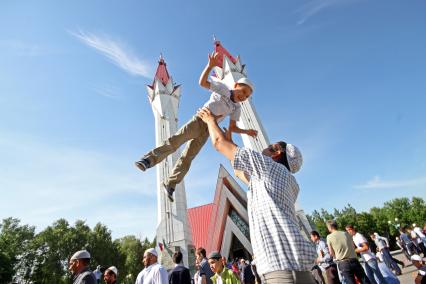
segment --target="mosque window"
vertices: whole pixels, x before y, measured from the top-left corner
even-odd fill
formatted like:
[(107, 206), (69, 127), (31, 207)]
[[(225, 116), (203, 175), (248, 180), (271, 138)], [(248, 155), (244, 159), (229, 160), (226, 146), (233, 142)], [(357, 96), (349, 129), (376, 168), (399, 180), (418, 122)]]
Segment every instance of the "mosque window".
[(244, 235), (249, 241), (250, 239), (250, 235), (249, 226), (241, 217), (237, 212), (237, 211), (232, 208), (231, 208), (229, 212), (229, 216), (234, 223), (236, 224), (239, 229)]

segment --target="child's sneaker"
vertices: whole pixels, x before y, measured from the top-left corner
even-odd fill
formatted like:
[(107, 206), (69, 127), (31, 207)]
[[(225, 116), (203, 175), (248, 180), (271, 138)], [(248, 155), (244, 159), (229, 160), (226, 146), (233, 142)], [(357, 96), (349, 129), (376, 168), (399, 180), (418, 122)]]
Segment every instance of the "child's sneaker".
[(148, 168), (150, 168), (150, 163), (148, 159), (144, 158), (142, 160), (135, 162), (136, 168), (137, 166), (140, 170), (144, 171)]

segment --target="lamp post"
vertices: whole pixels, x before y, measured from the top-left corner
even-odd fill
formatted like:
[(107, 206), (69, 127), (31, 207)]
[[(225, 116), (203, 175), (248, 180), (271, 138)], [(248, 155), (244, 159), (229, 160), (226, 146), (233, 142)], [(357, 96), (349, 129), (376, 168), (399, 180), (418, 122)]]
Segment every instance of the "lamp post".
[(393, 223), (390, 219), (388, 222), (388, 225), (394, 227), (395, 230), (398, 231), (399, 231), (400, 225), (399, 220), (398, 218), (394, 218), (394, 222)]

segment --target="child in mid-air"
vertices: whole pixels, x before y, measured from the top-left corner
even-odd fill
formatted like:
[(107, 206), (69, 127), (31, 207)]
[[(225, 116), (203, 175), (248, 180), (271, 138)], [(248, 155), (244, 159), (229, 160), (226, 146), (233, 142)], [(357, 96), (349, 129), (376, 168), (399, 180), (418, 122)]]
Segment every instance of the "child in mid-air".
[[(135, 162), (136, 167), (143, 171), (156, 165), (178, 149), (183, 143), (188, 142), (178, 161), (175, 164), (171, 174), (164, 182), (164, 190), (170, 200), (173, 201), (173, 193), (177, 184), (181, 182), (188, 171), (193, 160), (207, 140), (209, 136), (207, 124), (203, 122), (200, 118), (194, 115), (193, 118), (180, 128), (177, 133), (169, 138), (160, 146), (150, 151), (144, 155), (140, 161)], [(249, 135), (253, 137), (257, 136), (257, 131), (252, 129), (241, 129), (235, 125), (241, 114), (241, 109), (240, 102), (244, 101), (254, 92), (254, 87), (251, 81), (246, 78), (239, 79), (235, 84), (234, 89), (230, 90), (225, 84), (208, 80), (209, 73), (215, 66), (219, 66), (218, 58), (218, 54), (208, 55), (208, 63), (202, 72), (198, 83), (203, 87), (212, 91), (210, 98), (204, 105), (213, 113), (219, 123), (228, 115), (230, 116), (229, 131)]]

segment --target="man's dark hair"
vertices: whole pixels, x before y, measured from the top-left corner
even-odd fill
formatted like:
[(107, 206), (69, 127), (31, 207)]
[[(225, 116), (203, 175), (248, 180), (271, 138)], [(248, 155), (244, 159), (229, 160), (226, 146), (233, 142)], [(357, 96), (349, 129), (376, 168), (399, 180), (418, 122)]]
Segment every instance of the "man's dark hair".
[(181, 263), (183, 258), (183, 256), (181, 252), (179, 251), (174, 253), (172, 258), (174, 263), (177, 264)]
[(205, 259), (206, 255), (206, 251), (203, 247), (199, 247), (198, 249), (197, 247), (196, 254), (199, 254), (202, 255)]
[(276, 143), (279, 144), (282, 149), (282, 150), (281, 154), (279, 158), (276, 162), (283, 164), (290, 172), (290, 168), (289, 166), (287, 157), (286, 150), (287, 143), (283, 141), (280, 141)]
[(346, 225), (345, 229), (346, 228), (347, 229), (356, 230), (353, 225), (350, 224)]
[(326, 222), (327, 226), (328, 226), (332, 228), (337, 230), (337, 222), (334, 220), (329, 220)]
[(320, 238), (320, 236), (318, 232), (314, 230), (313, 232), (312, 230), (310, 234), (319, 238)]

